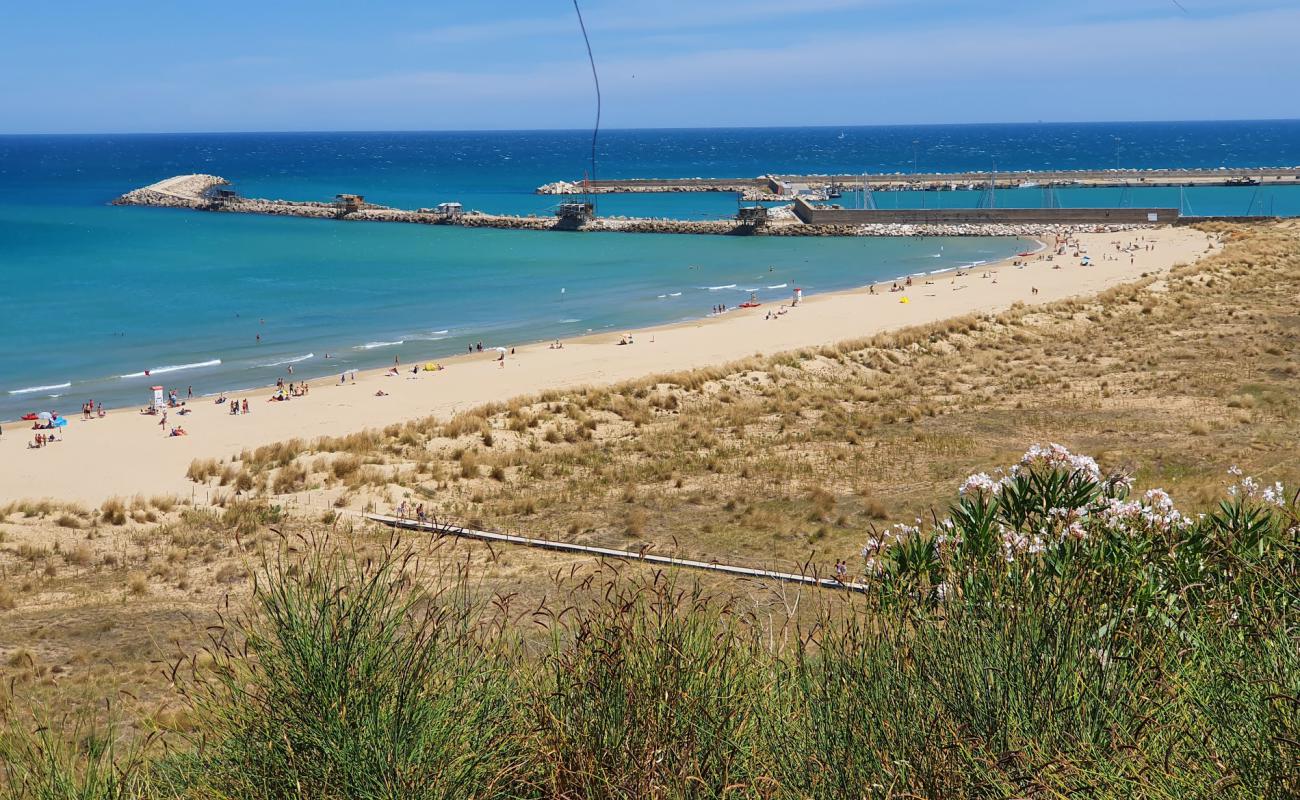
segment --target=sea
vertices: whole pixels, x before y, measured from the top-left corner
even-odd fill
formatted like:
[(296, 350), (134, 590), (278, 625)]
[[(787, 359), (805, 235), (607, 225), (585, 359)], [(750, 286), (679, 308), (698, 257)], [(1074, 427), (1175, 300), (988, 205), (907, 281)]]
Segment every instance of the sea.
[[(265, 386), (280, 378), (329, 380), (346, 370), (437, 360), (482, 342), (486, 348), (696, 319), (756, 296), (765, 303), (787, 300), (796, 286), (809, 295), (1000, 259), (1025, 247), (1020, 240), (941, 238), (774, 238), (507, 231), (231, 215), (108, 205), (119, 194), (175, 174), (202, 172), (225, 176), (246, 196), (308, 200), (355, 192), (374, 202), (414, 209), (452, 200), (488, 212), (550, 215), (558, 198), (534, 194), (537, 185), (590, 174), (591, 131), (445, 132), (0, 136), (0, 421), (42, 409), (75, 416), (86, 399), (111, 407), (147, 404), (153, 384), (201, 396)], [(1264, 121), (601, 131), (597, 143), (596, 177), (740, 177), (785, 173), (1269, 166), (1300, 165), (1300, 121)], [(1209, 187), (1191, 189), (1059, 189), (1054, 201), (1063, 206), (1141, 205), (1175, 207), (1199, 215), (1300, 214), (1300, 187)], [(732, 216), (738, 203), (732, 194), (600, 195), (597, 213), (689, 219)], [(874, 198), (845, 195), (844, 206), (872, 202), (878, 207), (977, 207), (980, 191), (877, 193)], [(1032, 207), (1045, 202), (1041, 189), (999, 191), (997, 205)]]

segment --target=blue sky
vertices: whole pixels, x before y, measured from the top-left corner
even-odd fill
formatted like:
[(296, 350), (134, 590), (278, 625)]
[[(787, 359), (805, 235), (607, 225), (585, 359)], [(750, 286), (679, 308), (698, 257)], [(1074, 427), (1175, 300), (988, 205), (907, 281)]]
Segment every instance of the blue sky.
[[(1300, 117), (1300, 3), (1295, 0), (1181, 0), (1185, 13), (1171, 0), (586, 0), (582, 3), (601, 75), (608, 127), (650, 127), (1271, 118)], [(0, 18), (0, 132), (76, 132), (583, 128), (593, 115), (590, 76), (570, 0), (467, 0), (435, 2), (292, 0), (194, 2), (67, 0), (8, 4)]]

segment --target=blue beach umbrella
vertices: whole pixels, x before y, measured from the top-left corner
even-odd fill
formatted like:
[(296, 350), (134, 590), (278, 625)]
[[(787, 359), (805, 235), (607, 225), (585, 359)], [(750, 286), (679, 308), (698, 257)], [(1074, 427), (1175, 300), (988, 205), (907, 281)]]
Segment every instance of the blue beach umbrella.
[(64, 427), (68, 425), (68, 420), (63, 417), (56, 417), (53, 422), (55, 427)]

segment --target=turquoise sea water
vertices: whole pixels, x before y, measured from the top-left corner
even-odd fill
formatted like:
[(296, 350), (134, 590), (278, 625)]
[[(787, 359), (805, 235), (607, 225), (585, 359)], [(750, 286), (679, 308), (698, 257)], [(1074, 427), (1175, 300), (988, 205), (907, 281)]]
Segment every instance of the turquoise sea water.
[[(453, 199), (490, 212), (547, 213), (556, 200), (531, 194), (535, 185), (582, 175), (589, 140), (583, 132), (463, 133), (0, 137), (0, 420), (41, 408), (74, 414), (86, 398), (112, 406), (143, 404), (154, 381), (200, 394), (265, 385), (294, 365), (296, 379), (454, 354), (480, 339), (488, 347), (700, 317), (716, 303), (739, 304), (754, 290), (767, 302), (787, 298), (796, 284), (813, 294), (1010, 255), (1022, 245), (1008, 240), (745, 238), (498, 231), (255, 217), (107, 206), (123, 191), (175, 174), (202, 170), (231, 178), (245, 195), (312, 200), (348, 190), (382, 203), (412, 207)], [(1118, 136), (1123, 167), (1300, 164), (1300, 123), (1199, 123), (1180, 126), (997, 126), (753, 131), (616, 131), (602, 140), (602, 174), (608, 176), (740, 176), (772, 171), (853, 171), (909, 169), (916, 152), (924, 169), (980, 169), (993, 152), (1001, 168), (1114, 166)], [(724, 194), (602, 197), (600, 213), (699, 218), (734, 214), (735, 199)], [(1264, 203), (1250, 188), (1188, 192), (1197, 213), (1245, 213), (1244, 203)], [(1300, 214), (1300, 190), (1267, 190), (1274, 212)], [(949, 192), (926, 204), (975, 205), (975, 193)], [(878, 205), (921, 203), (919, 196), (877, 196)], [(999, 205), (1015, 204), (1010, 192), (999, 194)], [(1042, 193), (1022, 189), (1024, 205)]]

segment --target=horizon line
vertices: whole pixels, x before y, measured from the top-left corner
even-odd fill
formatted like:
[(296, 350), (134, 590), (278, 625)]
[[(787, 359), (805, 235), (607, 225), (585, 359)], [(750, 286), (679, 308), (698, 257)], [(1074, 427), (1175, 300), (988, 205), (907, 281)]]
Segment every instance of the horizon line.
[[(1106, 125), (1193, 124), (1228, 123), (1300, 123), (1300, 117), (1272, 118), (1101, 120), (1055, 120), (974, 122), (772, 125), (657, 126), (603, 127), (602, 132), (770, 130), (928, 128), (950, 127)], [(351, 134), (550, 133), (589, 133), (589, 127), (500, 128), (456, 128), (332, 129), (222, 130), (77, 131), (52, 131), (0, 132), (0, 137), (45, 136), (157, 136)]]

